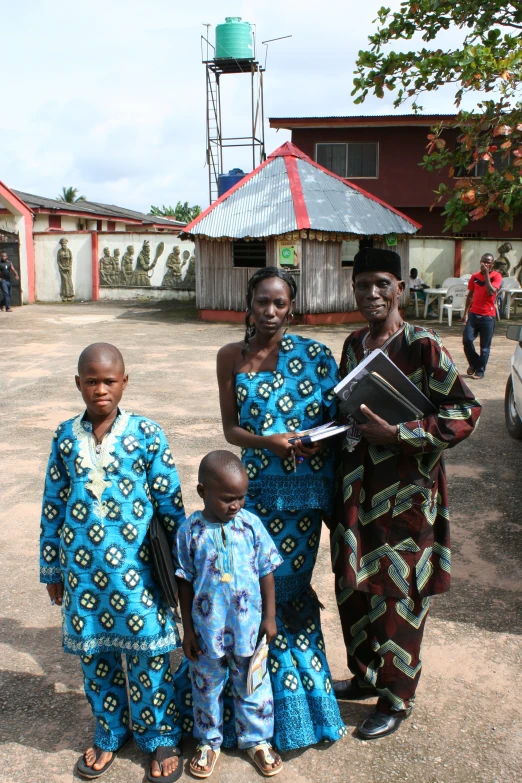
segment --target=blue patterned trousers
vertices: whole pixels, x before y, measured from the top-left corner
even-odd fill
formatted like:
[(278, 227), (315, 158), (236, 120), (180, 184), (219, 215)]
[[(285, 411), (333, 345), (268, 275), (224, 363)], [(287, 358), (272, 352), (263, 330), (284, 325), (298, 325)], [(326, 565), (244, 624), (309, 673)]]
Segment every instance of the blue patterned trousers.
[(194, 735), (204, 743), (216, 749), (221, 746), (223, 739), (223, 724), (224, 716), (223, 699), (227, 675), (233, 696), (237, 739), (239, 748), (246, 749), (272, 737), (274, 729), (274, 716), (272, 690), (268, 674), (263, 678), (263, 682), (252, 695), (248, 696), (246, 692), (247, 677), (250, 658), (229, 656), (218, 659), (214, 659), (201, 655), (197, 662), (190, 663), (194, 718)]
[(168, 653), (151, 657), (136, 655), (127, 655), (127, 674), (130, 702), (127, 693), (126, 678), (120, 653), (108, 652), (87, 656), (80, 656), (84, 679), (85, 692), (92, 709), (96, 722), (94, 741), (97, 746), (106, 751), (117, 751), (129, 737), (129, 716), (136, 743), (140, 749), (146, 752), (152, 752), (159, 746), (173, 746), (179, 743), (181, 732), (177, 725), (179, 714), (174, 700), (173, 680)]

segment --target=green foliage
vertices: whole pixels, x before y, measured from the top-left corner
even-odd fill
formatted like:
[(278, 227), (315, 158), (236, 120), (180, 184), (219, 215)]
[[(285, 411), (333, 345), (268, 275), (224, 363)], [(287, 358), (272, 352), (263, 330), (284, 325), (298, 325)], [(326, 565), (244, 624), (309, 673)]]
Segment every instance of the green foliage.
[(188, 202), (184, 202), (178, 201), (175, 207), (165, 205), (161, 208), (152, 205), (150, 209), (150, 214), (160, 217), (170, 217), (182, 222), (189, 223), (201, 213), (201, 207), (197, 205), (190, 207)]
[(62, 193), (57, 196), (57, 200), (62, 201), (68, 203), (73, 203), (85, 200), (87, 198), (83, 195), (78, 196), (78, 189), (71, 186), (67, 187), (63, 186), (62, 189)]
[[(496, 213), (504, 230), (512, 228), (514, 216), (522, 213), (522, 101), (522, 3), (496, 0), (405, 0), (397, 13), (383, 7), (378, 11), (378, 31), (369, 37), (369, 51), (359, 51), (352, 95), (360, 105), (370, 92), (382, 98), (386, 90), (396, 90), (395, 108), (412, 98), (415, 113), (423, 109), (417, 102), (421, 95), (449, 84), (455, 86), (456, 117), (433, 128), (428, 138), (427, 152), (421, 164), (428, 170), (446, 170), (450, 179), (458, 173), (465, 174), (449, 186), (442, 183), (436, 192), (436, 203), (445, 203), (446, 230), (459, 231), (471, 220), (478, 220), (490, 212)], [(463, 31), (463, 44), (455, 49), (435, 48), (438, 34), (456, 27)], [(391, 41), (410, 41), (415, 34), (420, 34), (424, 43), (433, 45), (404, 52), (387, 51)], [(475, 97), (476, 107), (472, 112), (459, 109), (465, 95)], [(478, 164), (486, 170), (477, 178)], [(484, 99), (484, 93), (494, 93), (490, 99)], [(454, 144), (455, 129), (458, 134)]]

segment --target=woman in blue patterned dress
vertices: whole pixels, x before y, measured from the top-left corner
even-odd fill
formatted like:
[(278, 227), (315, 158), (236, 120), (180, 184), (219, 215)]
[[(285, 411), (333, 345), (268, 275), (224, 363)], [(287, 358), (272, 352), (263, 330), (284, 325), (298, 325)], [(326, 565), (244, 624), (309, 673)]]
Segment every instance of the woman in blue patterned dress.
[[(337, 366), (329, 349), (313, 340), (285, 333), (295, 305), (296, 284), (291, 276), (274, 267), (267, 267), (255, 272), (248, 285), (245, 341), (224, 346), (218, 353), (217, 369), (224, 434), (228, 442), (242, 448), (242, 459), (250, 480), (245, 508), (259, 516), (275, 543), (284, 561), (275, 575), (278, 635), (271, 645), (270, 668), (275, 708), (275, 726), (274, 745), (282, 751), (305, 747), (324, 740), (335, 741), (346, 733), (334, 695), (320, 624), (318, 599), (310, 586), (320, 540), (322, 512), (331, 511), (334, 488), (334, 453), (318, 444), (308, 449), (298, 442), (293, 447), (288, 440), (292, 433), (313, 427), (331, 419), (336, 409), (333, 388), (337, 381)], [(230, 715), (229, 727), (232, 733), (233, 723)]]

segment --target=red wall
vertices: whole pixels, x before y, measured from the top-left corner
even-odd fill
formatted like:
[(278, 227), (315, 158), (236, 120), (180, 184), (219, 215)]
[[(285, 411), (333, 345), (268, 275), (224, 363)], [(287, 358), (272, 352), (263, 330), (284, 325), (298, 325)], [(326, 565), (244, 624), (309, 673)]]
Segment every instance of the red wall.
[[(443, 234), (444, 220), (440, 209), (428, 210), (434, 199), (434, 192), (442, 181), (451, 186), (454, 181), (437, 172), (428, 172), (419, 165), (426, 153), (427, 136), (430, 131), (428, 127), (406, 127), (324, 128), (292, 129), (292, 142), (315, 161), (316, 157), (315, 143), (358, 142), (377, 142), (379, 146), (379, 157), (378, 178), (356, 178), (353, 182), (400, 210), (423, 226), (418, 235), (438, 236)], [(513, 231), (503, 232), (495, 214), (480, 221), (470, 223), (463, 229), (463, 233), (477, 233), (482, 236), (499, 237), (522, 237), (522, 218), (516, 219)], [(448, 132), (445, 139), (451, 138)]]

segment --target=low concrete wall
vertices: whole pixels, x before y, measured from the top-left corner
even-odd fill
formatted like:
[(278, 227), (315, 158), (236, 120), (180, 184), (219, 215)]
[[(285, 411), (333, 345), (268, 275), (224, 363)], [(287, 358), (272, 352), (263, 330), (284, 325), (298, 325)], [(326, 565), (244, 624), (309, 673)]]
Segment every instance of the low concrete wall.
[(195, 301), (195, 291), (188, 291), (165, 288), (159, 288), (137, 287), (129, 286), (120, 288), (100, 287), (99, 296), (100, 300), (104, 300), (121, 301), (137, 299), (158, 300)]
[[(100, 286), (100, 299), (124, 300), (138, 298), (190, 301), (195, 299), (195, 292), (185, 279), (189, 265), (189, 259), (183, 266), (180, 288), (161, 286), (167, 270), (166, 265), (169, 255), (178, 247), (181, 262), (185, 253), (192, 257), (194, 250), (194, 242), (181, 242), (175, 233), (130, 232), (114, 232), (96, 232), (97, 242), (96, 262), (99, 268), (104, 249), (108, 248), (111, 259), (115, 258), (114, 251), (119, 250), (118, 266), (128, 248), (132, 246), (132, 268), (136, 269), (137, 260), (146, 240), (150, 246), (149, 266), (156, 259), (156, 265), (146, 273), (146, 280), (150, 280), (150, 286)], [(92, 251), (93, 233), (86, 231), (51, 232), (34, 233), (36, 291), (36, 302), (60, 302), (61, 280), (57, 260), (61, 239), (65, 238), (73, 256), (72, 277), (75, 301), (87, 301), (92, 299), (93, 256)], [(161, 252), (160, 242), (164, 246)]]

